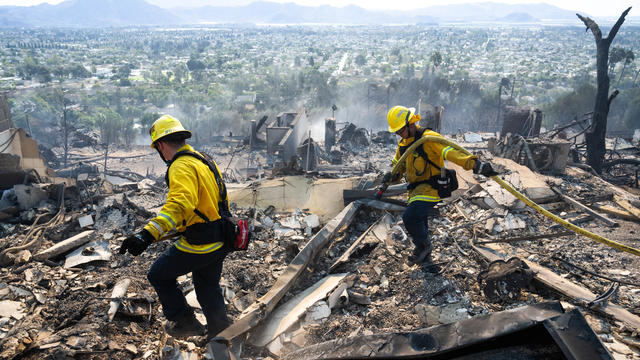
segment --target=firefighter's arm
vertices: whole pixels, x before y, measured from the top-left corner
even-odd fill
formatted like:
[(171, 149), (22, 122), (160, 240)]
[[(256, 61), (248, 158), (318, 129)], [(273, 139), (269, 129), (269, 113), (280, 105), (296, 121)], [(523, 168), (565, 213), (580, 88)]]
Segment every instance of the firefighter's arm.
[(467, 155), (455, 149), (450, 146), (441, 145), (441, 149), (442, 159), (450, 161), (462, 167), (466, 170), (472, 170), (474, 167), (478, 158), (476, 155)]
[(169, 168), (169, 191), (166, 202), (157, 216), (146, 224), (144, 228), (154, 237), (157, 242), (162, 236), (171, 231), (178, 231), (183, 225), (187, 211), (196, 207), (198, 186), (196, 172), (186, 161), (177, 161)]
[(490, 162), (484, 162), (480, 161), (476, 155), (467, 155), (458, 150), (454, 149), (450, 146), (442, 146), (443, 159), (451, 161), (461, 166), (466, 170), (473, 170), (474, 173), (483, 175), (488, 177), (493, 176), (498, 174), (493, 168)]

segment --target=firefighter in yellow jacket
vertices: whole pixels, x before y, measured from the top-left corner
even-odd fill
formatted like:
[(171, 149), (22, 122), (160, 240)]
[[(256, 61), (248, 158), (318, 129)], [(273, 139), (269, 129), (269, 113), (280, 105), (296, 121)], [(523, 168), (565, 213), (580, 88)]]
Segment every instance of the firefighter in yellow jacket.
[[(391, 172), (385, 175), (384, 182), (397, 182), (403, 173), (408, 184), (408, 206), (403, 215), (403, 222), (413, 241), (415, 246), (413, 254), (408, 260), (417, 263), (430, 262), (430, 256), (433, 248), (429, 238), (427, 216), (429, 212), (441, 199), (438, 194), (437, 186), (434, 181), (439, 177), (446, 159), (468, 170), (487, 176), (497, 175), (490, 163), (479, 161), (475, 155), (466, 155), (459, 151), (439, 143), (426, 141), (412, 154), (406, 157), (404, 163), (400, 164), (400, 169), (395, 178), (391, 178)], [(421, 128), (417, 123), (420, 119), (414, 108), (407, 108), (403, 106), (394, 106), (388, 111), (387, 118), (389, 126), (389, 131), (401, 136), (395, 156), (391, 163), (395, 166), (408, 147), (423, 136), (436, 136), (441, 137), (441, 135), (431, 130)]]
[(197, 298), (207, 321), (207, 330), (210, 338), (231, 324), (226, 314), (223, 295), (219, 284), (224, 259), (228, 252), (223, 246), (223, 241), (218, 234), (207, 226), (215, 223), (220, 217), (220, 204), (228, 199), (220, 199), (220, 190), (216, 178), (206, 163), (193, 156), (180, 156), (184, 152), (199, 154), (184, 141), (191, 136), (191, 132), (185, 129), (178, 120), (166, 114), (156, 120), (150, 130), (152, 145), (168, 165), (166, 178), (169, 188), (166, 203), (158, 215), (147, 224), (141, 232), (125, 239), (122, 244), (120, 253), (128, 252), (135, 256), (140, 255), (152, 243), (161, 240), (163, 236), (175, 232), (186, 232), (172, 246), (155, 260), (148, 273), (148, 279), (157, 292), (167, 321), (165, 328), (169, 334), (180, 337), (204, 334), (204, 328), (195, 317), (193, 309), (188, 305), (176, 279), (180, 276), (191, 272)]

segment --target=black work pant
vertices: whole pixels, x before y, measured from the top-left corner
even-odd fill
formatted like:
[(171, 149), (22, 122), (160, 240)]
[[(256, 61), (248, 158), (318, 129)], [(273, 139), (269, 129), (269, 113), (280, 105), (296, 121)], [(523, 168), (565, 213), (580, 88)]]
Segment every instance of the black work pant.
[(402, 216), (403, 222), (416, 247), (420, 249), (430, 246), (430, 242), (428, 230), (428, 220), (427, 218), (429, 213), (438, 202), (418, 201), (414, 201), (409, 204)]
[(224, 299), (219, 283), (221, 276), (224, 259), (228, 252), (223, 248), (204, 254), (193, 254), (178, 250), (175, 246), (171, 246), (152, 265), (147, 275), (148, 279), (156, 291), (162, 305), (164, 316), (171, 321), (175, 321), (181, 318), (190, 309), (182, 292), (179, 288), (176, 279), (180, 276), (191, 272), (197, 299), (206, 318), (209, 334), (215, 334), (228, 326), (230, 322), (226, 314)]

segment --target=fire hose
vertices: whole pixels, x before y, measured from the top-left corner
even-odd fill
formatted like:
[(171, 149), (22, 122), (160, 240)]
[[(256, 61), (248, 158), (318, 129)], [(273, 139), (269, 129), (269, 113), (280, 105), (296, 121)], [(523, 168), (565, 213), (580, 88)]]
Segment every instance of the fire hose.
[[(564, 227), (574, 232), (616, 249), (638, 256), (640, 256), (640, 250), (608, 239), (604, 237), (581, 228), (557, 216), (543, 208), (521, 193), (496, 175), (490, 177), (506, 190), (517, 198), (536, 211), (541, 214)], [(436, 142), (453, 148), (467, 155), (471, 155), (471, 153), (459, 145), (445, 138), (436, 136), (424, 136), (410, 146), (394, 166), (391, 172), (393, 178), (395, 174), (399, 171), (400, 165), (417, 147), (422, 145), (426, 141)], [(383, 184), (378, 192), (380, 196), (385, 191), (388, 184)]]

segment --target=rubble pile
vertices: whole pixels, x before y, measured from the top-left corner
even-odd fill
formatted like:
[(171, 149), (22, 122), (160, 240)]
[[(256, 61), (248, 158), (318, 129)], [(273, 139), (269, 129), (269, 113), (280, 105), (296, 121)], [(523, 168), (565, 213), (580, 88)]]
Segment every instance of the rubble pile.
[(626, 187), (627, 190), (637, 194), (640, 187), (640, 182), (638, 165), (640, 165), (640, 148), (636, 140), (636, 146), (624, 139), (618, 137), (613, 139), (606, 139), (606, 146), (608, 154), (603, 165), (604, 171), (604, 175), (609, 182)]
[[(434, 248), (432, 264), (411, 264), (407, 259), (413, 248), (401, 221), (403, 194), (377, 201), (364, 198), (347, 205), (343, 211), (320, 212), (310, 206), (285, 206), (267, 194), (284, 193), (287, 181), (297, 195), (307, 202), (313, 186), (327, 186), (321, 169), (304, 181), (278, 177), (283, 187), (259, 193), (254, 184), (236, 184), (242, 191), (230, 194), (234, 215), (250, 219), (253, 235), (248, 251), (231, 253), (225, 262), (222, 285), (230, 317), (236, 321), (262, 310), (264, 316), (235, 339), (232, 351), (246, 359), (280, 358), (311, 345), (337, 339), (416, 330), (559, 299), (565, 309), (578, 308), (609, 353), (640, 359), (640, 261), (638, 257), (570, 232), (530, 208), (489, 179), (458, 169), (461, 190), (438, 205), (428, 224)], [(165, 201), (164, 166), (154, 153), (139, 149), (126, 155), (115, 153), (106, 166), (119, 177), (76, 171), (74, 185), (44, 184), (18, 185), (4, 192), (0, 204), (0, 359), (80, 358), (85, 359), (156, 359), (207, 358), (207, 349), (201, 338), (175, 339), (164, 333), (162, 311), (146, 275), (153, 260), (172, 244), (169, 240), (155, 244), (138, 257), (117, 254), (122, 239), (142, 226), (159, 211)], [(586, 171), (567, 164), (563, 171), (541, 174), (508, 159), (485, 153), (500, 172), (500, 177), (551, 212), (583, 228), (629, 247), (639, 248), (640, 212), (632, 187), (619, 188)], [(367, 133), (348, 126), (335, 146), (350, 144), (341, 150), (343, 163), (361, 166), (369, 160), (378, 171), (387, 171), (396, 146), (382, 136), (370, 141)], [(228, 146), (207, 149), (220, 164), (248, 164)], [(190, 275), (178, 279), (191, 306), (198, 307)], [(376, 175), (353, 178), (353, 190), (372, 189)], [(74, 149), (74, 153), (91, 161), (90, 150)], [(323, 197), (342, 197), (342, 192), (323, 191)], [(273, 305), (258, 305), (266, 298), (274, 299)], [(246, 176), (239, 170), (234, 178), (242, 181)]]
[(388, 167), (389, 160), (386, 158), (389, 152), (394, 152), (397, 145), (397, 141), (394, 134), (384, 131), (379, 132), (375, 134), (367, 129), (358, 127), (351, 123), (347, 123), (343, 128), (339, 129), (336, 135), (338, 140), (328, 153), (321, 152), (319, 156), (323, 158), (329, 163), (333, 165), (341, 165), (345, 171), (357, 169), (360, 170), (360, 175), (370, 172)]
[(566, 167), (571, 146), (570, 142), (561, 139), (547, 140), (536, 138), (525, 139), (524, 136), (508, 134), (502, 138), (498, 140), (494, 138), (490, 139), (488, 147), (490, 152), (497, 156), (513, 160), (520, 164), (524, 165), (535, 171), (541, 171), (557, 173), (562, 173)]

